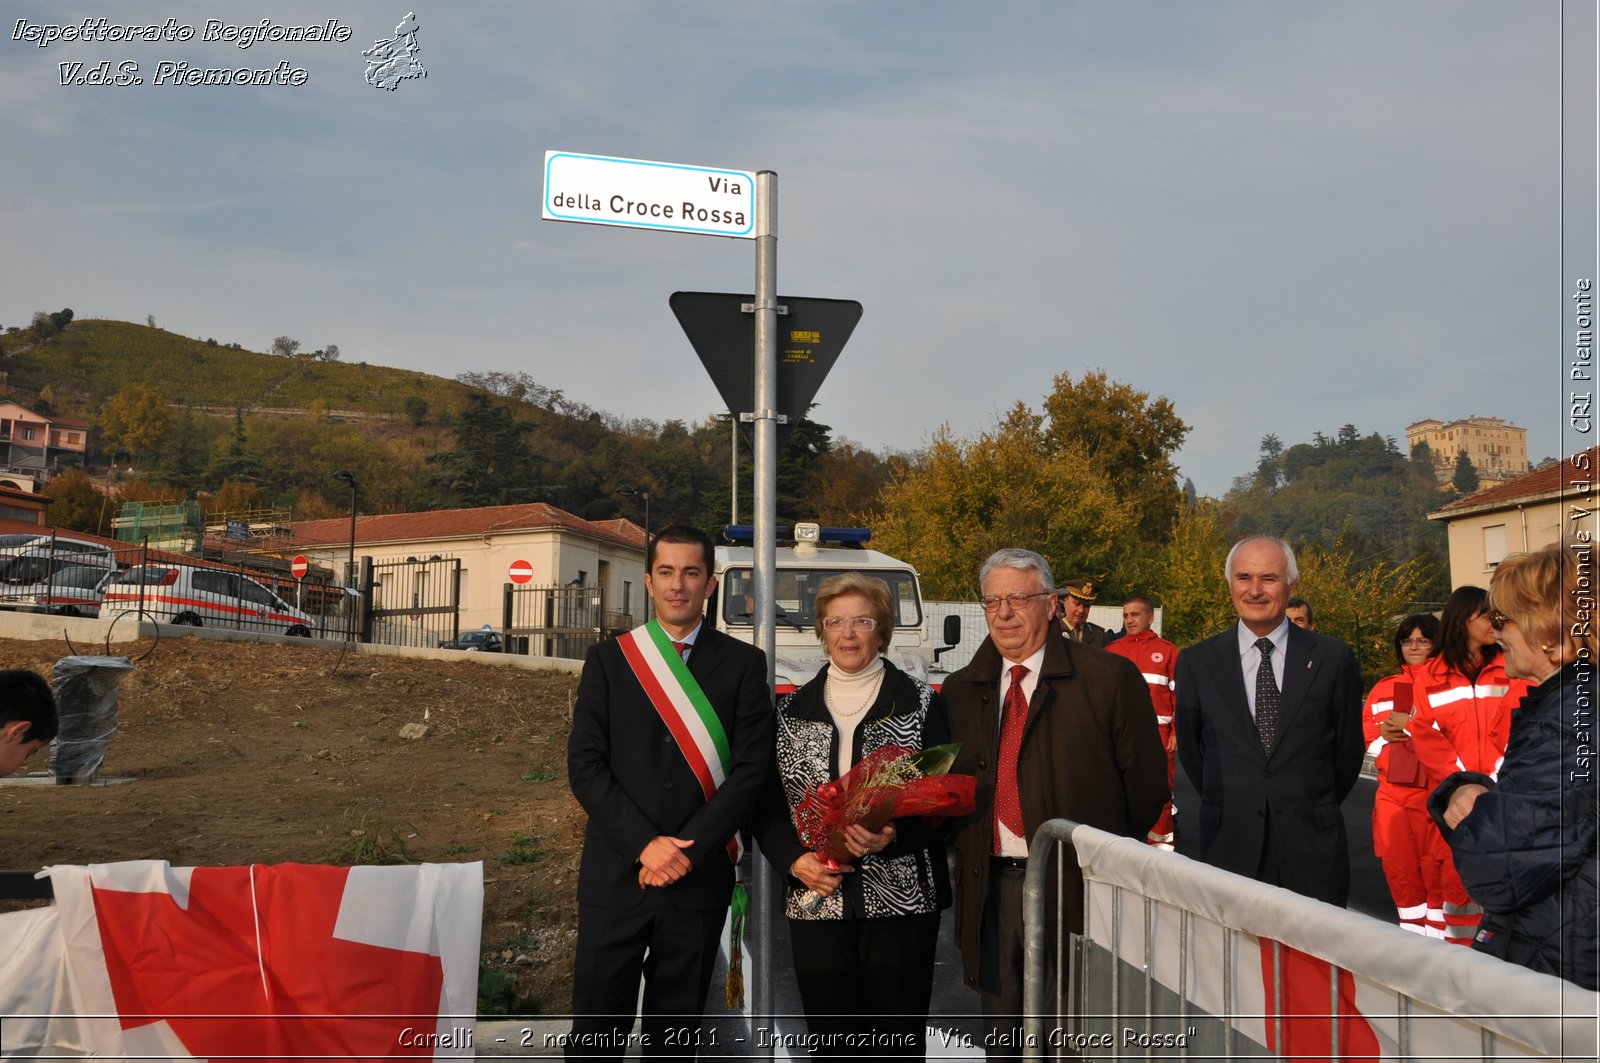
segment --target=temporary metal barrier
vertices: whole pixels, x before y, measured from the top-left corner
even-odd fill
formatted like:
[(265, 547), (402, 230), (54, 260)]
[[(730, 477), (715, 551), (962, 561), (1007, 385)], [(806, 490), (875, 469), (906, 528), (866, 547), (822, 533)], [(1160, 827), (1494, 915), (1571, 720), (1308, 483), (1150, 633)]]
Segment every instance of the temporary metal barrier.
[[(1174, 853), (1063, 820), (1041, 825), (1030, 853), (1025, 889), (1025, 1046), (1032, 1057), (1071, 1055), (1103, 1059), (1562, 1059), (1595, 1058), (1600, 1042), (1600, 995), (1462, 947), (1410, 933), (1392, 924), (1237, 876)], [(1047, 904), (1061, 911), (1060, 872), (1065, 859), (1076, 859), (1085, 877), (1085, 932), (1045, 940)], [(1049, 959), (1059, 972), (1070, 947), (1069, 996), (1045, 1000)], [(1046, 896), (1050, 867), (1058, 869), (1056, 897)]]
[(455, 639), (459, 632), (460, 558), (434, 557), (429, 559), (388, 560), (376, 562), (364, 557), (362, 583), (369, 591), (369, 605), (362, 625), (363, 641), (387, 645), (436, 647), (442, 642)]
[(508, 583), (504, 585), (503, 626), (505, 635), (514, 650), (532, 655), (582, 660), (590, 647), (608, 634), (635, 626), (632, 616), (605, 612), (601, 587), (593, 585), (518, 586)]

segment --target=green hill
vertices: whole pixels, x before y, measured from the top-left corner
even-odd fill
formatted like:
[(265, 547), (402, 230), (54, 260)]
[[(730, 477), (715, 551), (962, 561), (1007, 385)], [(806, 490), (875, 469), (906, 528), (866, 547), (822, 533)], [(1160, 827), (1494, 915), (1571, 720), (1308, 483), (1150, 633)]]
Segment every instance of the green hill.
[[(713, 528), (727, 519), (728, 463), (727, 422), (709, 418), (701, 425), (626, 421), (574, 401), (520, 373), (466, 373), (459, 380), (359, 362), (326, 361), (308, 353), (289, 357), (188, 338), (151, 326), (108, 320), (70, 321), (61, 329), (18, 329), (5, 334), (0, 394), (49, 416), (82, 420), (92, 427), (88, 477), (60, 478), (52, 484), (57, 524), (91, 530), (104, 523), (106, 486), (126, 500), (199, 498), (209, 513), (221, 507), (271, 506), (303, 520), (348, 512), (348, 487), (332, 478), (335, 470), (351, 470), (360, 485), (359, 509), (370, 514), (546, 500), (593, 520), (625, 515), (643, 522), (642, 492), (652, 495), (652, 524), (686, 520)], [(150, 389), (135, 415), (149, 430), (129, 442), (126, 417), (107, 417), (132, 389)], [(803, 422), (805, 456), (828, 450), (826, 428)]]
[[(185, 337), (157, 328), (109, 319), (73, 321), (62, 333), (42, 343), (35, 343), (4, 359), (10, 386), (18, 395), (44, 396), (55, 414), (93, 421), (101, 404), (125, 386), (142, 383), (154, 388), (174, 404), (201, 407), (259, 410), (275, 407), (340, 409), (392, 416), (402, 415), (407, 397), (421, 397), (435, 413), (454, 414), (464, 406), (468, 395), (480, 392), (456, 381), (414, 371), (367, 364), (321, 361), (307, 354), (290, 357), (260, 353)], [(16, 335), (6, 337), (7, 349), (20, 345)]]

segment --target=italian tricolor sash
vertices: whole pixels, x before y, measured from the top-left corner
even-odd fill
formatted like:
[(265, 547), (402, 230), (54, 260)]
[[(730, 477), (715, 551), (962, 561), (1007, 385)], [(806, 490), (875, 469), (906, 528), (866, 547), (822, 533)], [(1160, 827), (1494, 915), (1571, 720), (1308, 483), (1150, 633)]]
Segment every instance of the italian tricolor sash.
[[(730, 747), (723, 725), (699, 685), (657, 621), (653, 620), (618, 637), (618, 643), (629, 665), (700, 784), (705, 798), (709, 801), (726, 778), (731, 759)], [(736, 865), (744, 851), (737, 831), (728, 844), (728, 854)]]

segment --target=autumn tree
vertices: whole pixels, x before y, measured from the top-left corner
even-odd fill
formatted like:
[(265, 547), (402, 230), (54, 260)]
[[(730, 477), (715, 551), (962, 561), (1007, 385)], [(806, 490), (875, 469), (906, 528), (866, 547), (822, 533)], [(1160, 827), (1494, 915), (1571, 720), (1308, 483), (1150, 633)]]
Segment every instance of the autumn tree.
[(1422, 555), (1399, 563), (1355, 556), (1342, 537), (1330, 546), (1315, 545), (1295, 547), (1300, 573), (1297, 594), (1314, 604), (1318, 632), (1344, 641), (1355, 647), (1366, 687), (1395, 670), (1392, 640), (1395, 626), (1402, 617), (1416, 611), (1432, 576), (1432, 559)]
[(49, 512), (51, 523), (59, 528), (105, 535), (110, 526), (110, 518), (118, 512), (120, 501), (109, 492), (98, 488), (82, 468), (73, 468), (53, 478), (48, 485), (48, 494), (52, 501)]
[(124, 387), (103, 404), (100, 411), (100, 427), (104, 438), (116, 448), (133, 455), (144, 455), (162, 441), (173, 422), (172, 411), (160, 393), (147, 385), (131, 384)]
[(1222, 513), (1214, 502), (1200, 501), (1182, 511), (1172, 529), (1172, 534), (1148, 567), (1141, 567), (1131, 592), (1149, 594), (1162, 608), (1162, 636), (1182, 647), (1222, 631), (1236, 620), (1224, 571), (1226, 556), (1232, 544)]
[(250, 482), (226, 480), (206, 499), (205, 508), (208, 518), (212, 515), (237, 514), (263, 508), (267, 505), (258, 486)]
[(301, 490), (297, 496), (292, 508), (292, 518), (297, 521), (306, 521), (344, 516), (348, 516), (349, 510), (348, 504), (342, 507), (330, 501), (320, 492), (307, 488)]
[(1182, 501), (1174, 455), (1190, 428), (1179, 416), (1170, 400), (1160, 397), (1152, 400), (1148, 393), (1109, 379), (1104, 371), (1092, 371), (1075, 381), (1065, 372), (1055, 378), (1051, 392), (1043, 402), (1048, 423), (1041, 436), (1045, 453), (1058, 452), (1072, 444), (1082, 449), (1088, 461), (1106, 476), (1117, 498), (1131, 507), (1135, 521), (1134, 539), (1152, 546), (1165, 542)]
[(968, 442), (953, 438), (946, 427), (937, 432), (929, 448), (912, 459), (897, 460), (872, 520), (875, 546), (909, 561), (920, 571), (926, 596), (959, 600), (975, 598), (977, 570), (986, 556), (1001, 547), (1020, 546), (1040, 551), (1058, 573), (1103, 573), (1111, 570), (1137, 523), (1132, 503), (1119, 499), (1110, 478), (1075, 440), (1047, 441), (1042, 418), (1020, 403), (993, 429)]
[(866, 519), (884, 486), (889, 482), (891, 465), (877, 454), (850, 441), (841, 439), (824, 455), (799, 502), (799, 509), (820, 524), (835, 526), (851, 526)]
[(286, 335), (280, 335), (273, 340), (270, 349), (271, 353), (286, 357), (292, 357), (300, 349), (301, 342)]

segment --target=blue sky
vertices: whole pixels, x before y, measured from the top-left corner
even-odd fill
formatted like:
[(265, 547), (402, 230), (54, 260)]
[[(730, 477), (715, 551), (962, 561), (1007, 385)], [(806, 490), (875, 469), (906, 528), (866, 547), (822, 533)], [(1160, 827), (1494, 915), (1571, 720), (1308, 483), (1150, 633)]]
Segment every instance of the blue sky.
[[(1559, 453), (1566, 287), (1562, 272), (1560, 7), (1512, 2), (928, 2), (243, 3), (7, 3), (0, 48), (6, 253), (0, 255), (0, 324), (23, 324), (38, 309), (138, 321), (263, 351), (281, 333), (357, 360), (452, 375), (466, 370), (524, 372), (574, 399), (625, 417), (700, 421), (721, 403), (666, 303), (673, 290), (750, 291), (755, 245), (742, 241), (541, 221), (542, 161), (547, 148), (779, 173), (779, 293), (862, 301), (866, 315), (818, 396), (816, 416), (842, 436), (877, 449), (915, 450), (942, 424), (971, 436), (1020, 399), (1037, 408), (1057, 373), (1096, 370), (1171, 400), (1192, 428), (1178, 463), (1206, 494), (1251, 468), (1263, 434), (1294, 442), (1348, 423), (1400, 438), (1412, 420), (1497, 414), (1527, 428), (1532, 458)], [(117, 23), (174, 20), (197, 30), (191, 42), (34, 44), (13, 39), (16, 23), (73, 23), (102, 14)], [(365, 84), (362, 50), (390, 32), (413, 9), (426, 76), (385, 92)], [(255, 87), (154, 85), (161, 60), (201, 66), (304, 67), (305, 84)], [(256, 23), (342, 22), (349, 42), (202, 43), (206, 19)], [(142, 86), (61, 86), (58, 63), (137, 62)]]

